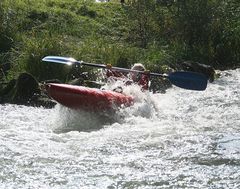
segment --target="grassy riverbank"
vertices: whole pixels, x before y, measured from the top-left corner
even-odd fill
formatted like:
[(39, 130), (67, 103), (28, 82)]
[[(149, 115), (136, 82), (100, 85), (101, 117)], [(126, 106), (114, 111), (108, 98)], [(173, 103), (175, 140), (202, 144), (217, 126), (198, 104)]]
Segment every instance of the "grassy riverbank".
[(95, 3), (94, 1), (72, 0), (2, 0), (0, 4), (0, 63), (2, 68), (7, 65), (11, 67), (5, 74), (8, 81), (13, 78), (21, 72), (29, 72), (39, 80), (57, 78), (63, 81), (71, 79), (72, 71), (70, 67), (42, 62), (42, 57), (49, 55), (71, 56), (77, 59), (97, 63), (110, 63), (117, 66), (128, 67), (135, 62), (142, 62), (152, 71), (160, 71), (166, 65), (175, 66), (186, 60), (196, 61), (211, 65), (217, 69), (224, 69), (238, 67), (240, 62), (240, 23), (239, 19), (240, 9), (236, 0), (224, 1), (217, 0), (213, 1), (205, 0), (199, 2), (188, 0), (183, 2), (161, 1), (150, 1), (140, 0), (134, 3), (128, 0), (125, 4), (120, 4), (118, 0), (105, 3)]

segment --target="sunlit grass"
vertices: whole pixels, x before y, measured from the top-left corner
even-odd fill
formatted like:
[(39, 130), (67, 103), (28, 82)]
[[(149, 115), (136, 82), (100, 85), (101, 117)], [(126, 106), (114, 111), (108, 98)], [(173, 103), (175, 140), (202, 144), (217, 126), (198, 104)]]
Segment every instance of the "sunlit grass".
[[(139, 62), (144, 63), (148, 69), (159, 70), (162, 66), (169, 65), (173, 65), (184, 60), (192, 60), (221, 67), (238, 66), (240, 58), (240, 41), (239, 35), (240, 31), (237, 10), (236, 6), (230, 4), (214, 12), (215, 16), (213, 20), (207, 17), (200, 11), (193, 9), (189, 10), (196, 20), (207, 19), (208, 24), (204, 25), (204, 30), (203, 35), (205, 42), (199, 41), (202, 36), (196, 35), (197, 29), (191, 25), (201, 27), (198, 23), (193, 23), (183, 9), (185, 7), (180, 7), (182, 12), (175, 12), (177, 4), (172, 6), (171, 12), (165, 5), (160, 5), (155, 9), (156, 13), (148, 10), (147, 15), (143, 6), (136, 6), (139, 10), (134, 10), (130, 4), (121, 5), (117, 0), (104, 3), (97, 3), (93, 0), (17, 0), (2, 0), (0, 3), (0, 64), (11, 62), (11, 69), (8, 74), (8, 79), (11, 79), (20, 73), (26, 71), (34, 75), (37, 79), (41, 80), (53, 78), (58, 78), (65, 81), (71, 78), (69, 74), (71, 71), (69, 66), (49, 64), (44, 63), (40, 60), (45, 56), (52, 55), (67, 56), (89, 62), (111, 64), (116, 66), (129, 68), (132, 64)], [(208, 6), (223, 7), (212, 2)], [(153, 16), (144, 22), (144, 15)], [(188, 1), (189, 8), (196, 6), (194, 3), (191, 7), (192, 1)], [(141, 42), (146, 42), (144, 47), (140, 46)], [(88, 71), (90, 68), (83, 67), (82, 69)], [(199, 15), (204, 17), (202, 19), (198, 19)], [(229, 15), (232, 15), (233, 20), (231, 20)], [(224, 17), (220, 15), (224, 12)], [(131, 15), (140, 15), (134, 17)]]

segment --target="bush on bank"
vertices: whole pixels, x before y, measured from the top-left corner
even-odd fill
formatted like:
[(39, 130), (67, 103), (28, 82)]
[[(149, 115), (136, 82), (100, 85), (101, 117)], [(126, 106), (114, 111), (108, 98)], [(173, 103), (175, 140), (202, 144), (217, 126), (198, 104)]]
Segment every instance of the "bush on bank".
[[(120, 4), (118, 0), (98, 4), (94, 1), (74, 0), (17, 0), (13, 1), (3, 0), (0, 4), (0, 62), (2, 73), (1, 77), (10, 80), (22, 72), (29, 72), (40, 81), (53, 78), (57, 78), (64, 82), (72, 78), (72, 67), (51, 63), (44, 63), (40, 60), (45, 56), (50, 55), (71, 56), (79, 60), (97, 63), (108, 63), (122, 67), (129, 67), (136, 62), (142, 62), (152, 71), (163, 71), (164, 65), (173, 66), (187, 60), (196, 61), (213, 66), (217, 69), (225, 69), (239, 67), (240, 60), (240, 6), (237, 0), (226, 1), (222, 0), (207, 0), (197, 1), (191, 0), (183, 1), (161, 0), (151, 0), (125, 1), (125, 4)], [(82, 67), (80, 71), (87, 71), (91, 73), (90, 68)], [(11, 69), (5, 69), (5, 65), (9, 65)]]

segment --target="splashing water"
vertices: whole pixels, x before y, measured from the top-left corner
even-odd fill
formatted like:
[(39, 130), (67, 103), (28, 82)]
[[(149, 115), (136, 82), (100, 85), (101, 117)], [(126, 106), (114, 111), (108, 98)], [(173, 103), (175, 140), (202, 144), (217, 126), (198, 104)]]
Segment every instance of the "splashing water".
[(111, 189), (120, 188), (142, 188), (146, 189), (165, 188), (240, 188), (240, 174), (239, 170), (240, 160), (240, 117), (240, 94), (239, 90), (240, 70), (230, 70), (223, 73), (222, 77), (209, 85), (206, 91), (191, 91), (174, 87), (168, 90), (166, 94), (139, 93), (137, 88), (128, 88), (126, 92), (137, 94), (138, 99), (134, 106), (122, 109), (115, 115), (105, 116), (83, 112), (78, 112), (70, 110), (58, 105), (53, 109), (48, 109), (11, 105), (0, 105), (0, 157), (0, 188), (7, 188), (107, 188)]

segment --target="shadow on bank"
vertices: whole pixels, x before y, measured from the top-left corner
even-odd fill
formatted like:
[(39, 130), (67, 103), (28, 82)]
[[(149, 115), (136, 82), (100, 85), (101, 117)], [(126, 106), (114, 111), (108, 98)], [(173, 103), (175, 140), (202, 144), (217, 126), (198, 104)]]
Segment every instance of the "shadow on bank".
[(3, 104), (10, 103), (8, 104), (13, 104), (31, 106), (41, 107), (41, 106), (45, 108), (50, 108), (54, 107), (56, 103), (54, 102), (45, 95), (42, 91), (39, 83), (31, 74), (27, 73), (21, 73), (18, 77), (17, 79), (14, 79), (7, 83), (1, 83), (2, 86), (0, 92), (0, 103)]

